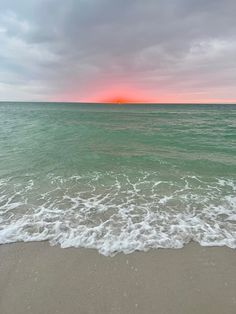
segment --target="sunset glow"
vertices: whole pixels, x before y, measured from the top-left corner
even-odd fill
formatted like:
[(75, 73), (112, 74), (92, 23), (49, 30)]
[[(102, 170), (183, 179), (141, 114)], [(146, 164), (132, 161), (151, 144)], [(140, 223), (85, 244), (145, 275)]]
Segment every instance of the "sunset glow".
[(121, 97), (115, 97), (111, 99), (104, 99), (104, 101), (102, 102), (107, 103), (120, 104), (131, 103), (135, 101), (132, 101), (129, 99)]
[[(87, 102), (99, 102), (115, 104), (125, 104), (140, 103), (144, 103), (157, 102), (157, 97), (152, 97), (146, 92), (142, 90), (140, 86), (139, 86), (133, 82), (128, 82), (125, 84), (114, 79), (113, 80), (114, 82), (103, 81), (97, 86), (93, 86), (89, 92), (90, 95)], [(108, 86), (105, 89), (104, 86)]]
[(118, 97), (104, 99), (101, 101), (105, 103), (118, 104), (125, 104), (140, 103), (145, 102), (137, 99), (122, 97), (118, 96)]

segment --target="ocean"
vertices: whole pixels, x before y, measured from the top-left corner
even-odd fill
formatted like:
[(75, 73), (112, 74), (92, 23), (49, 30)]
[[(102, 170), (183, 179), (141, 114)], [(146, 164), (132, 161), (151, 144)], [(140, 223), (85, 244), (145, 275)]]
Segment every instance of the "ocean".
[(127, 105), (52, 103), (8, 103), (0, 102), (0, 244), (22, 241), (48, 241), (53, 245), (59, 244), (62, 248), (73, 247), (95, 248), (103, 255), (114, 255), (119, 252), (130, 253), (136, 250), (144, 251), (157, 248), (181, 248), (192, 240), (203, 246), (227, 246), (236, 249), (236, 105)]

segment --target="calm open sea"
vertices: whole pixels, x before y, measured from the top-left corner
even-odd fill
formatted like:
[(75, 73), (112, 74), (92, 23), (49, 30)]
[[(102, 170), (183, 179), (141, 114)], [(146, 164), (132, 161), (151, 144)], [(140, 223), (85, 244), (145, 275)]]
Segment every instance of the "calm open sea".
[(232, 105), (121, 105), (50, 103), (0, 103), (0, 243), (7, 243), (19, 241), (38, 241), (49, 240), (51, 244), (59, 244), (63, 247), (78, 247), (97, 248), (101, 254), (111, 255), (117, 252), (130, 252), (152, 248), (179, 248), (190, 241), (195, 241), (206, 246), (225, 245), (236, 249), (236, 106)]

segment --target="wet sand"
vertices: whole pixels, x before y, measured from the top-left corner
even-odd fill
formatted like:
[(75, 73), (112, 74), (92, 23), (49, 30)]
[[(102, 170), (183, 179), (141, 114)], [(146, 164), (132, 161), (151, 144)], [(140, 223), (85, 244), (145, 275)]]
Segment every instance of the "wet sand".
[(48, 243), (20, 243), (0, 246), (0, 314), (21, 314), (25, 313), (40, 314), (73, 314), (77, 313), (82, 314), (92, 313), (105, 314), (129, 313), (156, 314), (236, 314), (236, 251), (228, 248), (205, 248), (195, 244), (190, 244), (183, 249), (177, 250), (160, 249), (147, 252), (137, 252), (129, 255), (119, 254), (113, 258), (100, 255), (95, 250), (81, 249), (62, 249), (58, 247), (50, 247)]

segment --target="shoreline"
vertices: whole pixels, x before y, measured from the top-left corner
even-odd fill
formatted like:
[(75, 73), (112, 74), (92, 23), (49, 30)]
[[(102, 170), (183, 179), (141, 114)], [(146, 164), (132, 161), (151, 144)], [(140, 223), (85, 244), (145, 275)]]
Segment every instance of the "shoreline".
[(209, 314), (236, 313), (236, 251), (226, 247), (203, 247), (194, 243), (188, 244), (182, 249), (158, 249), (145, 252), (136, 252), (127, 255), (120, 253), (113, 257), (106, 257), (99, 254), (96, 250), (71, 248), (63, 249), (57, 246), (50, 246), (48, 242), (33, 242), (29, 243), (17, 243), (0, 245), (0, 314), (16, 314), (31, 313), (35, 314), (48, 313), (68, 314), (73, 313), (90, 313), (107, 314), (130, 313), (191, 314)]

